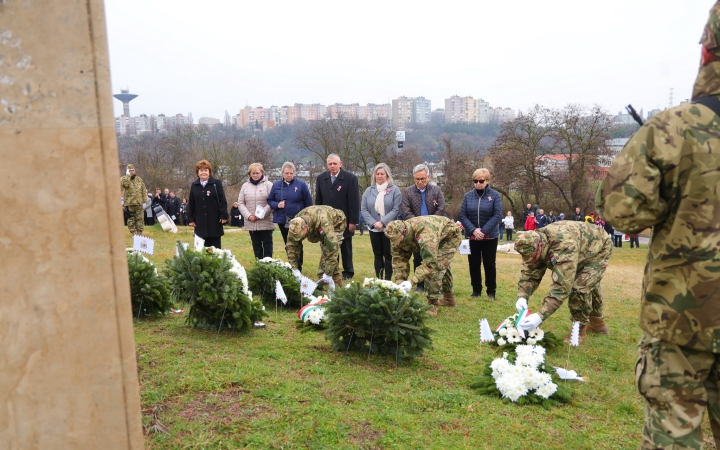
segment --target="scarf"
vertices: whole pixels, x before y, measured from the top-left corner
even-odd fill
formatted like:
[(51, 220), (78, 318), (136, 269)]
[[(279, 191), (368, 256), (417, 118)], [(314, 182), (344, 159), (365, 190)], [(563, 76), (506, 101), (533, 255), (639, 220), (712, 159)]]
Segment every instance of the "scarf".
[(388, 180), (383, 184), (376, 184), (376, 189), (377, 187), (378, 193), (375, 203), (375, 209), (379, 214), (381, 218), (385, 216), (385, 212), (384, 197), (386, 193), (386, 190), (388, 186)]
[(263, 175), (260, 179), (256, 180), (253, 180), (252, 177), (249, 177), (249, 181), (254, 185), (258, 185), (259, 183), (264, 181), (265, 180), (265, 176)]

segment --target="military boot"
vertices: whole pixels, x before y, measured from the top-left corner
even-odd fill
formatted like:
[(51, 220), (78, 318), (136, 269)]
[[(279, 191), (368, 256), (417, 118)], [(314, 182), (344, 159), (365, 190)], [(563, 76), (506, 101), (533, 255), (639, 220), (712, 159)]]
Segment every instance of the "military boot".
[(335, 284), (335, 287), (338, 288), (342, 288), (343, 286), (343, 279), (340, 273), (332, 275), (332, 278)]
[[(579, 334), (578, 345), (584, 344), (583, 343), (586, 336), (587, 328), (587, 326), (581, 324), (579, 328)], [(572, 333), (572, 329), (571, 331), (568, 335), (564, 340), (563, 342), (568, 345), (572, 344), (571, 343)]]
[(590, 316), (589, 319), (589, 323), (587, 327), (587, 331), (589, 332), (602, 334), (609, 335), (609, 330), (602, 316), (598, 317), (594, 317)]
[(436, 305), (441, 307), (445, 306), (450, 307), (455, 307), (456, 305), (456, 301), (453, 293), (451, 292), (449, 293), (445, 293), (443, 294), (443, 298), (436, 302)]
[(429, 304), (432, 308), (426, 311), (426, 315), (427, 314), (431, 316), (437, 316), (438, 312), (437, 305), (438, 301), (436, 300), (432, 300), (428, 299)]

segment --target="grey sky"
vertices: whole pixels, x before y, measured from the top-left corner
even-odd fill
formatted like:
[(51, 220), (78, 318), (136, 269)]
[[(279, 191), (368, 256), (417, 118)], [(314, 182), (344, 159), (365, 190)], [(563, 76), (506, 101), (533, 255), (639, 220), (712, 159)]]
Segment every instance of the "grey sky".
[[(667, 108), (671, 87), (675, 104), (690, 97), (700, 58), (699, 40), (712, 0), (610, 0), (594, 2), (576, 0), (424, 2), (395, 0), (351, 2), (309, 0), (305, 1), (243, 2), (211, 0), (204, 1), (106, 0), (113, 94), (128, 86), (139, 97), (131, 102), (131, 115), (192, 113), (195, 121), (204, 115), (221, 119), (226, 109), (232, 116), (245, 106), (280, 106), (298, 103), (385, 103), (401, 95), (429, 97), (433, 109), (444, 107), (444, 99), (454, 94), (485, 98), (492, 105), (526, 110), (536, 104), (560, 108), (568, 103), (599, 104), (614, 114), (630, 102), (638, 109)], [(114, 100), (115, 114), (122, 114), (121, 102)]]

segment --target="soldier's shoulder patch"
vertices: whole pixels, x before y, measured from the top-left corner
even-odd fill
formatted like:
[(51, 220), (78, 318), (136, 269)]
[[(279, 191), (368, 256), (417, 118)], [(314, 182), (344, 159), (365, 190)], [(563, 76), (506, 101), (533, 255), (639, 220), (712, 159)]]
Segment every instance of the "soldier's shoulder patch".
[(557, 282), (559, 277), (558, 276), (557, 272), (552, 271), (552, 276), (551, 276), (553, 281), (556, 282)]
[(550, 263), (554, 266), (556, 263), (556, 258), (554, 254), (552, 253), (549, 254), (549, 259)]

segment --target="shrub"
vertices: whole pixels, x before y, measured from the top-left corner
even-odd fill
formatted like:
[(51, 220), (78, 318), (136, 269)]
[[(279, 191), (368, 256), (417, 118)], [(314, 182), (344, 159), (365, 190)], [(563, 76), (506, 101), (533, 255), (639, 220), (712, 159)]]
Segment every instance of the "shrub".
[(157, 275), (157, 271), (153, 264), (139, 252), (128, 250), (127, 254), (132, 307), (133, 317), (156, 317), (165, 315), (173, 306), (170, 300), (170, 296), (166, 279)]
[(189, 306), (187, 322), (194, 327), (231, 329), (240, 330), (251, 328), (254, 322), (260, 320), (267, 315), (261, 303), (252, 299), (252, 293), (247, 289), (245, 271), (228, 250), (215, 249), (211, 247), (199, 251), (185, 250), (178, 241), (178, 256), (166, 261), (167, 273), (172, 298)]
[(417, 293), (406, 294), (391, 282), (367, 278), (363, 284), (351, 283), (342, 289), (337, 289), (331, 293), (331, 301), (324, 305), (328, 323), (326, 338), (331, 341), (334, 349), (339, 351), (352, 350), (381, 354), (396, 355), (401, 358), (421, 356), (424, 350), (432, 347), (432, 341), (429, 335), (433, 331), (424, 325), (428, 307)]

